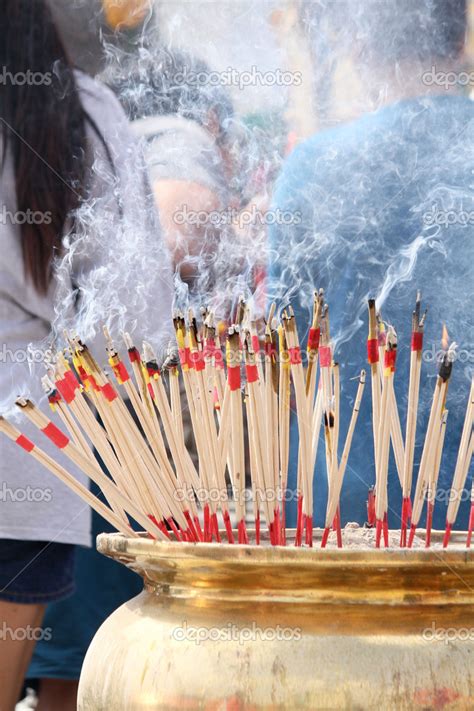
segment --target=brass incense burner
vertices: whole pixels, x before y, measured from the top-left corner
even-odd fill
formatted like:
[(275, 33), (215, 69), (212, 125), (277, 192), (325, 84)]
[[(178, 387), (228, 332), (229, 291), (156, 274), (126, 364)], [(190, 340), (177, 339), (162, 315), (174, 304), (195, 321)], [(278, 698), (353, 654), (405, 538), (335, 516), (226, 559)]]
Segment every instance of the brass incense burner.
[[(474, 552), (465, 548), (465, 534), (454, 534), (450, 548), (376, 550), (367, 548), (319, 549), (317, 539), (314, 548), (163, 543), (146, 539), (132, 539), (118, 534), (98, 536), (98, 550), (130, 567), (144, 578), (144, 591), (116, 611), (99, 630), (85, 658), (79, 689), (78, 711), (204, 710), (337, 709), (474, 709), (472, 678), (474, 654)], [(443, 534), (434, 531), (432, 542), (440, 541)]]

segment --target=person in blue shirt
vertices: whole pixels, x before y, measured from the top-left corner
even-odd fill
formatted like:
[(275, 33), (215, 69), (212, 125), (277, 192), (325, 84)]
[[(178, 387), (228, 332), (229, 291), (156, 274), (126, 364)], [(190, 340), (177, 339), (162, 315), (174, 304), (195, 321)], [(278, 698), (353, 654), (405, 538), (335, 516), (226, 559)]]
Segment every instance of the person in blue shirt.
[[(397, 3), (354, 0), (345, 7), (344, 22), (354, 29), (354, 52), (361, 79), (378, 105), (352, 121), (327, 128), (297, 146), (282, 169), (274, 191), (274, 210), (285, 214), (285, 224), (274, 224), (270, 230), (270, 290), (283, 306), (290, 300), (294, 307), (301, 341), (304, 345), (310, 323), (313, 288), (324, 288), (330, 309), (331, 335), (341, 374), (341, 408), (340, 455), (358, 383), (350, 381), (367, 365), (367, 298), (374, 297), (385, 321), (396, 329), (399, 343), (395, 386), (404, 435), (408, 393), (411, 321), (417, 289), (422, 291), (423, 305), (429, 309), (426, 320), (419, 416), (416, 442), (413, 493), (438, 366), (442, 325), (446, 323), (451, 340), (458, 343), (458, 358), (454, 364), (447, 401), (449, 416), (433, 522), (434, 528), (444, 529), (449, 495), (474, 364), (474, 230), (473, 176), (474, 156), (474, 103), (450, 85), (457, 79), (465, 86), (473, 76), (456, 70), (462, 54), (466, 29), (466, 0), (401, 0)], [(368, 488), (375, 483), (370, 384), (368, 380), (341, 495), (342, 520), (365, 523)], [(327, 495), (324, 443), (321, 439), (314, 477), (314, 524), (324, 526)], [(400, 528), (402, 494), (392, 454), (390, 455), (388, 526)], [(296, 490), (297, 424), (292, 423), (289, 488)], [(467, 528), (470, 489), (463, 497), (456, 527)], [(287, 524), (296, 525), (295, 497), (287, 506)]]

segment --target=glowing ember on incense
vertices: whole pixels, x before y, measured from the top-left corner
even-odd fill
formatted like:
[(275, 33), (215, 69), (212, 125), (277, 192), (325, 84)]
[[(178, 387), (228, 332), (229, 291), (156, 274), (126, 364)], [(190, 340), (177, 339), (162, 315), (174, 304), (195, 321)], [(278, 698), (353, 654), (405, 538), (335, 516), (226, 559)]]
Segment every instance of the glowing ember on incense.
[[(52, 410), (58, 415), (62, 430), (28, 398), (17, 398), (17, 407), (63, 454), (101, 488), (107, 503), (103, 503), (5, 418), (0, 418), (0, 430), (53, 473), (122, 533), (135, 536), (129, 522), (134, 519), (151, 538), (184, 542), (261, 543), (261, 523), (272, 546), (292, 544), (285, 527), (290, 439), (291, 393), (295, 398), (299, 441), (297, 479), (298, 514), (294, 545), (311, 547), (317, 539), (325, 549), (332, 529), (337, 547), (343, 547), (340, 500), (366, 380), (364, 369), (357, 377), (352, 412), (339, 458), (341, 410), (339, 365), (334, 361), (328, 306), (321, 291), (315, 293), (307, 344), (307, 367), (304, 362), (292, 306), (283, 310), (279, 321), (272, 303), (261, 336), (243, 298), (239, 300), (234, 324), (227, 326), (224, 355), (212, 312), (202, 308), (200, 324), (192, 312), (174, 314), (177, 355), (171, 350), (161, 368), (150, 344), (145, 342), (141, 353), (127, 332), (123, 336), (131, 369), (124, 363), (106, 328), (107, 355), (114, 381), (79, 338), (66, 335), (68, 348), (58, 353), (42, 383)], [(392, 444), (401, 484), (402, 504), (400, 546), (413, 547), (425, 500), (427, 505), (425, 546), (430, 546), (433, 511), (446, 429), (448, 387), (457, 349), (444, 327), (440, 362), (413, 500), (411, 495), (425, 315), (421, 315), (421, 299), (418, 293), (412, 320), (411, 353), (405, 439), (402, 434), (394, 386), (398, 340), (394, 327), (384, 324), (373, 300), (369, 301), (368, 363), (370, 367), (376, 480), (368, 499), (369, 526), (376, 526), (371, 539), (377, 548), (393, 546), (394, 532), (389, 532), (387, 514), (389, 509), (388, 480), (389, 452)], [(448, 510), (444, 546), (448, 545), (473, 453), (474, 388), (472, 384), (461, 439)], [(313, 481), (321, 426), (324, 430), (325, 459), (328, 488), (324, 529), (316, 539), (313, 530)], [(189, 410), (197, 456), (197, 465), (185, 445), (183, 408)], [(470, 546), (474, 521), (473, 502), (467, 542)], [(94, 452), (99, 454), (110, 476), (100, 468)], [(252, 511), (246, 510), (247, 492), (251, 495)], [(182, 401), (180, 382), (182, 378), (186, 402)], [(254, 535), (246, 528), (253, 517)], [(250, 466), (246, 472), (246, 453)]]

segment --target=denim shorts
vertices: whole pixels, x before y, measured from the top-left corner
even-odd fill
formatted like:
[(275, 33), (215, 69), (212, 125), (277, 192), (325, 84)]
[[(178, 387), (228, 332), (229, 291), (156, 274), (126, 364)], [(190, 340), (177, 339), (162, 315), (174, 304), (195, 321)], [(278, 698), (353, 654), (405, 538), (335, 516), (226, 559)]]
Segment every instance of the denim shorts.
[(4, 539), (0, 539), (0, 600), (23, 604), (44, 604), (63, 599), (73, 594), (75, 588), (74, 581), (74, 568), (75, 546), (67, 544)]

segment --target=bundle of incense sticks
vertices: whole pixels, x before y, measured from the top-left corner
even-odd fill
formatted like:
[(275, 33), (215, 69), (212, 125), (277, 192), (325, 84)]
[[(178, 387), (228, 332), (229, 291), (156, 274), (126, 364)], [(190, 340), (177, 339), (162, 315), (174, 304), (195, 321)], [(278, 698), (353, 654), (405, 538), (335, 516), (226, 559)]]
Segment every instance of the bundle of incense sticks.
[[(161, 367), (149, 342), (139, 351), (128, 333), (122, 334), (129, 363), (125, 363), (106, 329), (108, 366), (105, 370), (80, 338), (66, 334), (67, 348), (57, 354), (42, 382), (58, 425), (27, 397), (15, 401), (23, 413), (67, 458), (101, 488), (105, 502), (92, 495), (76, 478), (5, 418), (0, 416), (0, 430), (60, 479), (123, 534), (138, 535), (130, 526), (133, 521), (155, 539), (185, 542), (260, 543), (262, 524), (272, 545), (285, 545), (290, 542), (286, 528), (292, 402), (297, 426), (297, 521), (294, 544), (313, 546), (313, 481), (319, 445), (324, 448), (328, 494), (321, 546), (326, 547), (332, 529), (338, 546), (342, 546), (340, 498), (365, 385), (365, 370), (357, 375), (350, 423), (341, 443), (340, 368), (333, 358), (329, 309), (321, 290), (315, 292), (306, 345), (307, 361), (305, 365), (293, 308), (283, 309), (278, 320), (273, 303), (264, 324), (258, 325), (242, 297), (239, 301), (234, 322), (218, 329), (213, 314), (202, 308), (199, 321), (192, 312), (174, 314), (175, 343)], [(369, 523), (375, 525), (375, 544), (388, 546), (388, 462), (392, 445), (401, 485), (402, 510), (400, 546), (412, 545), (425, 502), (427, 506), (426, 546), (430, 545), (432, 517), (447, 421), (446, 397), (456, 349), (445, 339), (413, 502), (411, 496), (424, 320), (418, 293), (413, 318), (406, 434), (403, 438), (394, 387), (398, 339), (394, 328), (384, 324), (373, 300), (369, 301), (368, 359), (371, 378), (376, 485), (369, 490)], [(453, 483), (444, 544), (448, 545), (473, 453), (474, 384), (469, 399)], [(189, 412), (196, 461), (186, 447), (183, 412)], [(474, 523), (474, 489), (467, 545), (470, 545)], [(251, 520), (255, 533), (250, 537), (247, 526)], [(98, 464), (98, 454), (107, 473)]]

